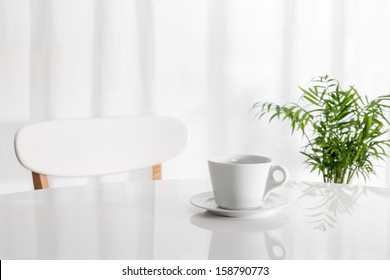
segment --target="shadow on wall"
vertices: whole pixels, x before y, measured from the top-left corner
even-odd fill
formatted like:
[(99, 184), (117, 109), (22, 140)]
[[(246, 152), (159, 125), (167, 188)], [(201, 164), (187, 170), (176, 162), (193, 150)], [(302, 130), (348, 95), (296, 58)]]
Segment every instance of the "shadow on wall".
[(28, 122), (0, 122), (0, 167), (0, 194), (2, 194), (14, 192), (27, 191), (32, 189), (32, 182), (30, 172), (23, 167), (18, 161), (15, 154), (14, 149), (14, 137), (17, 131), (20, 127), (25, 126)]

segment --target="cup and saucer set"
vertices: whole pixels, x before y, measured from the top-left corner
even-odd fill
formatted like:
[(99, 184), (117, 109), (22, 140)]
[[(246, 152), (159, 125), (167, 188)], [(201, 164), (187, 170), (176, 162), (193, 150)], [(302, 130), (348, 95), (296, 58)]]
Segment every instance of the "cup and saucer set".
[[(197, 194), (190, 198), (190, 202), (195, 206), (208, 210), (210, 213), (221, 216), (239, 218), (255, 218), (268, 215), (289, 205), (290, 201), (279, 194), (272, 192), (287, 182), (289, 176), (287, 169), (279, 165), (274, 165), (272, 159), (263, 156), (253, 155), (219, 155), (209, 159), (208, 163), (212, 187), (213, 191)], [(276, 180), (274, 174), (277, 171), (281, 172), (283, 177), (281, 180)]]

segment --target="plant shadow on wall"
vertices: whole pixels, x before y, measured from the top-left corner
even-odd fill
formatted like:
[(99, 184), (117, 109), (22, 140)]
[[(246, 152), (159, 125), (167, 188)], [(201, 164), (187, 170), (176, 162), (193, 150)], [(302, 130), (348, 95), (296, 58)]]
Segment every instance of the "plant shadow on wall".
[(338, 216), (344, 214), (348, 214), (352, 215), (355, 208), (358, 204), (358, 200), (363, 196), (375, 195), (384, 198), (390, 198), (390, 190), (385, 188), (347, 185), (331, 184), (300, 182), (289, 182), (289, 186), (299, 189), (302, 193), (298, 200), (304, 209), (304, 215), (308, 218), (308, 222), (314, 225), (313, 228), (317, 230), (327, 231), (330, 228), (334, 228), (337, 221)]
[(303, 94), (298, 102), (306, 104), (291, 103), (280, 105), (269, 102), (258, 102), (254, 104), (252, 110), (257, 111), (256, 115), (259, 120), (268, 114), (270, 123), (273, 119), (286, 120), (291, 124), (292, 134), (299, 131), (307, 142), (301, 152), (306, 158), (305, 163), (310, 168), (310, 172), (317, 171), (322, 175), (324, 183), (351, 183), (355, 177), (363, 177), (365, 181), (375, 172), (373, 162), (377, 160), (384, 160), (387, 155), (386, 148), (390, 146), (390, 140), (385, 139), (389, 123), (386, 117), (389, 107), (390, 95), (384, 95), (370, 101), (366, 96), (361, 96), (353, 86), (349, 86), (348, 90), (343, 90), (338, 81), (326, 75), (313, 78), (312, 83), (307, 89), (300, 87)]

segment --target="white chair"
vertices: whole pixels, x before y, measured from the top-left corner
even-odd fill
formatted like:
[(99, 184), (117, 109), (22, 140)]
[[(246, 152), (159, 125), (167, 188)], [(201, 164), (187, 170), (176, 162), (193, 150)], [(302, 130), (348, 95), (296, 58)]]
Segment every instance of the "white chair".
[(161, 179), (161, 163), (174, 157), (182, 151), (187, 141), (187, 134), (185, 126), (179, 121), (173, 117), (145, 115), (141, 116), (112, 117), (85, 119), (47, 121), (29, 125), (19, 129), (15, 137), (15, 151), (18, 159), (23, 166), (32, 171), (34, 189), (40, 189), (49, 188), (47, 176), (77, 177), (105, 175), (124, 172), (153, 165), (153, 180)]

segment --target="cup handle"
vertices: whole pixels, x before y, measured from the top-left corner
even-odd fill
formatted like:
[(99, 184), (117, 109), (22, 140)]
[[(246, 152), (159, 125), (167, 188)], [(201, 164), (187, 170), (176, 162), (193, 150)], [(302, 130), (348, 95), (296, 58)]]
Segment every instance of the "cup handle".
[[(271, 192), (278, 187), (282, 186), (285, 182), (286, 183), (289, 177), (289, 175), (288, 171), (285, 167), (278, 165), (272, 165), (270, 169), (268, 175), (267, 183), (263, 197), (263, 200), (261, 201), (265, 201), (268, 197)], [(276, 181), (273, 176), (275, 171), (281, 171), (283, 175), (283, 179), (279, 181)]]
[[(279, 259), (285, 259), (286, 255), (286, 251), (285, 247), (281, 241), (270, 234), (266, 232), (265, 231), (264, 236), (266, 245), (269, 258), (272, 259), (276, 260)], [(281, 253), (280, 255), (276, 255), (274, 251), (274, 248), (279, 248)]]

